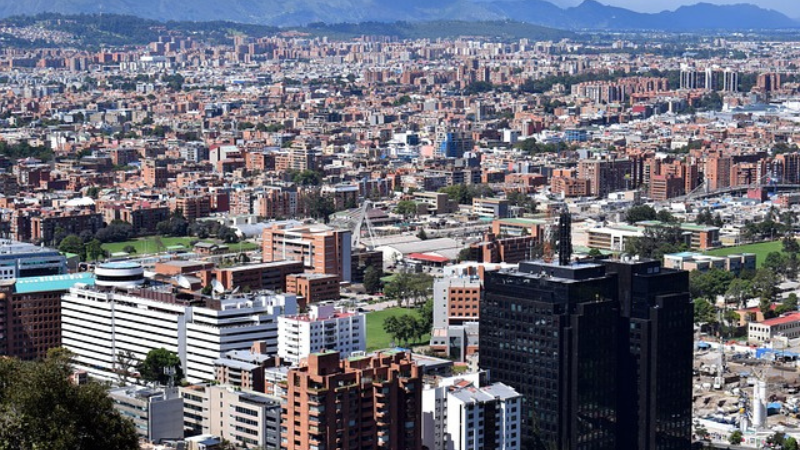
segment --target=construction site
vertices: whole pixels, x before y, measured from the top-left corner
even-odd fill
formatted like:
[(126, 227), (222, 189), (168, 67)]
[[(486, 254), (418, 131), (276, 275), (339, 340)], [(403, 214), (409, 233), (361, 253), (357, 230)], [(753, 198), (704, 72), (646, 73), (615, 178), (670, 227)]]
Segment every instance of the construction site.
[(695, 346), (694, 363), (693, 404), (694, 432), (698, 439), (705, 438), (711, 442), (729, 444), (731, 435), (738, 429), (742, 436), (741, 447), (765, 448), (767, 439), (777, 432), (800, 439), (800, 379), (797, 367), (800, 354), (800, 339), (777, 338), (767, 347), (756, 347), (733, 341), (727, 342), (698, 341)]

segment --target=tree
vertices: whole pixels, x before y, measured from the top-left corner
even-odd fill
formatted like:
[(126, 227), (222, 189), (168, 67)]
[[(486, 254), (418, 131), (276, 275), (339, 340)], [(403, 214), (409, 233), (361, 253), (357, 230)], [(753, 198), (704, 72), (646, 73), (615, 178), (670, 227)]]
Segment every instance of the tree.
[(381, 287), (382, 269), (378, 267), (372, 266), (368, 266), (364, 273), (364, 287), (367, 293), (372, 294), (376, 292), (380, 291)]
[(459, 252), (457, 257), (458, 261), (469, 261), (473, 260), (474, 256), (472, 249), (473, 248), (467, 247), (463, 248)]
[(130, 240), (134, 236), (133, 228), (128, 222), (112, 222), (111, 224), (97, 231), (97, 233), (93, 237), (102, 243), (121, 242)]
[(790, 312), (796, 312), (798, 308), (798, 297), (795, 293), (791, 293), (781, 304), (776, 307), (775, 313), (779, 315)]
[(783, 450), (798, 450), (798, 445), (797, 441), (794, 437), (788, 436), (790, 437), (786, 437), (783, 443)]
[(752, 295), (752, 288), (750, 283), (748, 280), (741, 278), (734, 278), (728, 286), (725, 293), (726, 301), (733, 303), (738, 306), (743, 308), (746, 307), (746, 302)]
[(138, 365), (138, 369), (143, 380), (150, 382), (157, 382), (162, 385), (166, 385), (170, 382), (170, 377), (164, 373), (164, 369), (169, 368), (175, 368), (175, 373), (174, 380), (181, 380), (183, 376), (180, 360), (176, 354), (163, 348), (157, 348), (149, 351), (144, 361)]
[(763, 300), (771, 302), (777, 293), (777, 285), (779, 281), (778, 276), (772, 271), (762, 267), (756, 271), (756, 273), (752, 280), (752, 284), (753, 294)]
[(404, 218), (408, 218), (416, 215), (417, 207), (416, 203), (410, 200), (401, 200), (396, 206), (394, 210), (395, 213), (400, 215)]
[(235, 230), (229, 227), (225, 226), (220, 226), (216, 234), (217, 238), (222, 240), (224, 242), (230, 244), (239, 242), (239, 237)]
[(79, 255), (81, 260), (85, 259), (86, 254), (83, 242), (78, 235), (71, 234), (62, 239), (59, 245), (59, 251), (63, 253), (70, 253)]
[(743, 437), (742, 438), (742, 433), (740, 430), (736, 430), (730, 434), (728, 440), (731, 445), (737, 445), (741, 444)]
[(704, 272), (696, 270), (690, 273), (690, 292), (695, 299), (701, 297), (711, 299), (713, 302), (717, 297), (725, 294), (734, 278), (733, 274), (724, 270), (716, 269), (712, 269)]
[(716, 309), (713, 304), (704, 298), (696, 298), (694, 301), (694, 319), (695, 323), (711, 323), (716, 322)]
[(625, 252), (633, 255), (637, 255), (644, 258), (662, 259), (664, 254), (673, 253), (688, 250), (682, 231), (678, 226), (650, 226), (645, 229), (641, 237), (631, 237), (626, 242)]
[(776, 274), (782, 275), (785, 274), (785, 270), (787, 262), (785, 258), (782, 253), (778, 252), (770, 252), (766, 257), (762, 265), (762, 268), (772, 271)]
[(632, 206), (627, 210), (625, 219), (628, 223), (632, 224), (643, 221), (653, 220), (657, 220), (658, 216), (656, 210), (652, 207), (648, 205)]
[(588, 256), (594, 258), (600, 258), (604, 255), (603, 254), (599, 249), (595, 248), (591, 248), (589, 252), (588, 251)]
[(130, 383), (133, 376), (134, 370), (138, 366), (138, 361), (133, 352), (129, 351), (121, 351), (116, 354), (115, 359), (115, 370), (118, 376), (119, 381), (121, 385), (126, 385)]
[(107, 449), (130, 450), (139, 450), (139, 440), (132, 421), (124, 418), (116, 411), (104, 385), (94, 382), (78, 385), (69, 382), (71, 354), (61, 349), (52, 349), (44, 361), (38, 362), (17, 360), (12, 358), (0, 359), (0, 450), (30, 450), (39, 449), (60, 450), (103, 450)]
[(782, 248), (785, 253), (796, 253), (800, 252), (800, 245), (797, 240), (793, 237), (786, 235), (782, 240)]
[(298, 185), (307, 186), (319, 186), (322, 181), (322, 177), (319, 172), (311, 170), (304, 170), (297, 173), (292, 177), (292, 181)]
[(137, 253), (137, 251), (135, 247), (131, 245), (126, 245), (123, 249), (124, 252), (129, 254), (133, 254)]
[(94, 239), (85, 245), (86, 249), (86, 255), (88, 260), (96, 261), (105, 256), (105, 252), (100, 241), (96, 239)]

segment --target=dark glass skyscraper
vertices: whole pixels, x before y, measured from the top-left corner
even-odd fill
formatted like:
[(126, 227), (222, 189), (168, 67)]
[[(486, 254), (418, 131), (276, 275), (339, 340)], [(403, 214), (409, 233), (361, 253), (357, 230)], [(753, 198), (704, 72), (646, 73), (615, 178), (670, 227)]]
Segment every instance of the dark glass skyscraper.
[(523, 448), (549, 450), (684, 449), (690, 447), (691, 405), (692, 307), (688, 293), (687, 273), (662, 269), (657, 261), (616, 261), (618, 262), (560, 265), (542, 262), (521, 263), (517, 272), (497, 272), (487, 274), (480, 324), (480, 366), (489, 371), (490, 379), (514, 386), (524, 397)]

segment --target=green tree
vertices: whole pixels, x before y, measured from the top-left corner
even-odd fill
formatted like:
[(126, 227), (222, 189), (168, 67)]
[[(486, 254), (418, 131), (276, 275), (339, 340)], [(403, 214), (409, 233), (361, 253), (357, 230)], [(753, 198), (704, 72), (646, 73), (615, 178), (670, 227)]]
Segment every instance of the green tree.
[(138, 253), (137, 252), (136, 248), (132, 245), (127, 245), (123, 247), (123, 250), (125, 253), (132, 254)]
[(762, 267), (756, 271), (756, 273), (751, 282), (754, 295), (765, 301), (770, 302), (773, 300), (777, 293), (777, 286), (779, 282), (779, 278), (777, 274), (770, 270)]
[(782, 240), (782, 248), (784, 252), (789, 254), (796, 253), (800, 252), (800, 243), (793, 237), (787, 234)]
[(466, 247), (462, 249), (459, 252), (457, 257), (458, 261), (469, 261), (473, 259), (473, 252), (471, 248), (470, 247)]
[(740, 445), (742, 441), (743, 437), (742, 438), (742, 433), (740, 430), (736, 430), (730, 434), (728, 440), (731, 445)]
[(643, 221), (654, 220), (658, 220), (658, 214), (654, 208), (648, 205), (632, 206), (627, 210), (625, 219), (628, 223), (632, 224)]
[(787, 261), (783, 254), (779, 252), (769, 252), (765, 258), (762, 264), (762, 268), (773, 271), (776, 274), (780, 275), (784, 275), (786, 270)]
[(0, 450), (33, 450), (37, 449), (60, 450), (103, 450), (107, 449), (128, 450), (139, 450), (138, 436), (132, 422), (124, 418), (114, 409), (112, 400), (108, 397), (105, 386), (95, 382), (79, 385), (70, 382), (70, 354), (62, 349), (53, 349), (43, 362), (21, 361), (11, 358), (0, 359)]
[(86, 253), (87, 259), (92, 261), (96, 261), (105, 256), (105, 252), (100, 241), (95, 239), (85, 244), (86, 249)]
[(374, 266), (370, 266), (365, 269), (364, 275), (364, 287), (367, 293), (372, 294), (380, 291), (381, 287), (382, 269)]
[(71, 234), (62, 239), (59, 245), (59, 251), (63, 253), (70, 253), (79, 255), (82, 260), (85, 259), (86, 255), (84, 245), (82, 241), (78, 235)]
[(591, 248), (589, 252), (588, 251), (588, 256), (594, 258), (599, 258), (603, 256), (603, 254), (599, 249), (595, 248)]
[(415, 202), (410, 200), (401, 200), (396, 206), (394, 210), (395, 213), (407, 218), (415, 216), (417, 211), (417, 206)]
[(162, 385), (167, 385), (170, 378), (165, 372), (165, 368), (175, 368), (175, 373), (174, 380), (181, 380), (183, 376), (180, 360), (176, 354), (163, 348), (157, 348), (149, 351), (144, 361), (137, 367), (143, 380), (150, 382), (157, 382)]
[(749, 280), (742, 278), (734, 278), (728, 286), (725, 293), (726, 301), (734, 304), (742, 308), (746, 306), (746, 302), (752, 295), (752, 288)]
[(717, 297), (725, 294), (734, 278), (733, 274), (724, 270), (716, 269), (713, 269), (703, 272), (697, 270), (690, 272), (690, 292), (695, 299), (701, 297), (715, 300)]
[(319, 186), (322, 181), (322, 177), (319, 172), (311, 170), (303, 170), (303, 171), (296, 173), (293, 177), (292, 181), (297, 184), (304, 186)]
[(789, 312), (796, 312), (798, 308), (798, 297), (795, 293), (791, 293), (781, 304), (776, 307), (775, 313), (779, 315)]
[(783, 443), (783, 450), (798, 450), (798, 445), (797, 441), (794, 437), (788, 436), (790, 437), (786, 437)]
[(713, 323), (717, 321), (716, 313), (716, 309), (713, 304), (704, 298), (696, 298), (694, 301), (694, 319), (695, 323)]
[(629, 238), (626, 242), (625, 252), (629, 254), (636, 255), (645, 258), (662, 259), (664, 254), (673, 253), (688, 250), (682, 231), (678, 226), (652, 226), (645, 229), (642, 236)]

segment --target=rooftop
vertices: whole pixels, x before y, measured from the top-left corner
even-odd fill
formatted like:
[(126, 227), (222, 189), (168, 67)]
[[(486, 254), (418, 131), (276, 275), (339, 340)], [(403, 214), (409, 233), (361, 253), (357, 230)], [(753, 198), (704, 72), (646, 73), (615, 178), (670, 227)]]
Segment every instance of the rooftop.
[(15, 285), (15, 293), (30, 293), (60, 291), (67, 291), (77, 283), (83, 283), (89, 285), (93, 285), (95, 281), (94, 275), (90, 272), (81, 272), (83, 273), (21, 278), (17, 279)]

